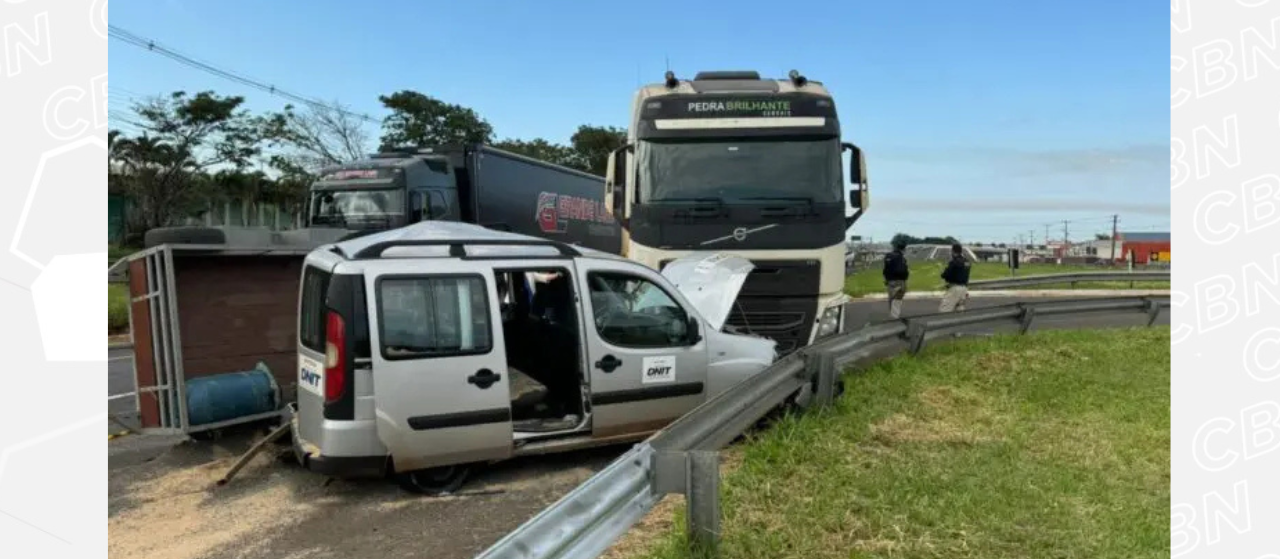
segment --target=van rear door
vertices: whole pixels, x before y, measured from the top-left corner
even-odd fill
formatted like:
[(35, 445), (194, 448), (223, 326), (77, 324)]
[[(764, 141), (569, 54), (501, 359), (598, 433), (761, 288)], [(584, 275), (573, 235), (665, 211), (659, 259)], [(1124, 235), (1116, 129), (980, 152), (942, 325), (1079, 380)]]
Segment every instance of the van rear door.
[(390, 451), (396, 472), (432, 467), (501, 459), (511, 455), (513, 443), (508, 373), (497, 294), (491, 269), (481, 264), (444, 258), (424, 266), (422, 260), (384, 260), (367, 262), (365, 278), (370, 324), (373, 382), (378, 436)]
[(334, 263), (332, 259), (314, 255), (308, 257), (304, 264), (299, 292), (297, 358), (297, 434), (302, 440), (315, 445), (321, 444), (324, 415), (324, 366), (326, 349), (325, 324), (327, 311), (326, 294), (330, 284)]

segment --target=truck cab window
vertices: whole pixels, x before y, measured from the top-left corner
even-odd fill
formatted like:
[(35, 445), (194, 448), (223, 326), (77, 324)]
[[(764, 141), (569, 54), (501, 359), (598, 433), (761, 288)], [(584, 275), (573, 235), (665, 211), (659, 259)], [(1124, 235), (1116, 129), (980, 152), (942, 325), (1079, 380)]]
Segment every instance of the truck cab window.
[(453, 277), (391, 278), (381, 280), (378, 285), (378, 316), (382, 353), (388, 359), (425, 358), (486, 353), (491, 349), (492, 343), (486, 287), (482, 277)]
[(668, 294), (654, 283), (640, 277), (618, 273), (591, 273), (588, 278), (595, 323), (598, 333), (604, 341), (622, 347), (640, 348), (671, 347), (685, 344), (689, 338), (689, 317), (683, 308)]
[(315, 194), (312, 205), (312, 222), (318, 224), (334, 224), (341, 225), (353, 221), (386, 219), (390, 216), (402, 214), (404, 210), (404, 191), (388, 189), (370, 190), (324, 191)]
[(449, 218), (449, 206), (443, 194), (439, 191), (428, 191), (427, 201), (429, 214), (430, 219), (442, 220)]

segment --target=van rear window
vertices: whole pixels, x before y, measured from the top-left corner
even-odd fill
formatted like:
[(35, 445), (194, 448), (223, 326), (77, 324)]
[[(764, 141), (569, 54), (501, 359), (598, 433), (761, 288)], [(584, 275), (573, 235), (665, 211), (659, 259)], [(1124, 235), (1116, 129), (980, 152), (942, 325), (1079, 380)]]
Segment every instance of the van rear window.
[(405, 359), (488, 353), (493, 346), (486, 284), (480, 276), (422, 277), (383, 278), (378, 283), (378, 303), (381, 344), (383, 356), (388, 359)]
[(325, 352), (325, 317), (326, 313), (325, 298), (331, 274), (318, 268), (306, 266), (302, 282), (302, 299), (298, 326), (299, 330), (299, 341), (305, 347), (314, 351)]

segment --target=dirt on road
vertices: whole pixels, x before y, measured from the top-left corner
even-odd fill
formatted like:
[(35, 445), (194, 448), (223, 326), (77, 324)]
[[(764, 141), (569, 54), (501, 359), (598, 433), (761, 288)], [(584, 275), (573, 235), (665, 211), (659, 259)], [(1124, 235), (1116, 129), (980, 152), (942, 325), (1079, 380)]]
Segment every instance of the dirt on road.
[(216, 442), (190, 442), (148, 453), (120, 452), (110, 454), (108, 523), (110, 556), (114, 559), (238, 559), (242, 558), (307, 559), (362, 557), (397, 558), (404, 557), (471, 558), (593, 474), (626, 450), (625, 446), (514, 460), (478, 470), (456, 496), (425, 497), (408, 493), (386, 480), (351, 481), (331, 480), (281, 460), (273, 450), (259, 455), (225, 487), (214, 485), (257, 434), (244, 434)]

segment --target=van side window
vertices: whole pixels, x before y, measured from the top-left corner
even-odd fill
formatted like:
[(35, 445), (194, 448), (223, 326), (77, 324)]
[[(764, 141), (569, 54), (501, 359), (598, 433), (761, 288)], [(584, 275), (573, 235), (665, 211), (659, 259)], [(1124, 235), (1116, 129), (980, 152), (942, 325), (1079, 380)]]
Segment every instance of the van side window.
[(592, 272), (588, 276), (592, 306), (597, 331), (604, 341), (621, 347), (640, 348), (671, 347), (685, 344), (689, 341), (688, 315), (672, 297), (656, 284), (640, 277), (619, 273)]
[(302, 283), (302, 297), (298, 327), (300, 344), (308, 349), (323, 353), (325, 349), (325, 323), (326, 305), (325, 298), (331, 274), (311, 266), (306, 266)]
[(487, 353), (493, 347), (486, 284), (481, 276), (431, 276), (427, 277), (385, 277), (377, 282), (378, 325), (382, 355), (388, 360), (455, 356)]

